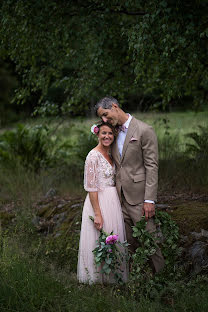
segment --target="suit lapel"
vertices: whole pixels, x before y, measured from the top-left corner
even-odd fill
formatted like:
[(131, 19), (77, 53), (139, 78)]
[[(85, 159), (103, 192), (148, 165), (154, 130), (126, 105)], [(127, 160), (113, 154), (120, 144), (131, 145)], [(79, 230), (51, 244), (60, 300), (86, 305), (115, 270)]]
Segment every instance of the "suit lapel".
[(129, 125), (128, 129), (124, 143), (122, 152), (121, 161), (120, 159), (121, 163), (123, 159), (129, 143), (132, 136), (137, 126), (136, 120), (133, 116), (132, 119)]

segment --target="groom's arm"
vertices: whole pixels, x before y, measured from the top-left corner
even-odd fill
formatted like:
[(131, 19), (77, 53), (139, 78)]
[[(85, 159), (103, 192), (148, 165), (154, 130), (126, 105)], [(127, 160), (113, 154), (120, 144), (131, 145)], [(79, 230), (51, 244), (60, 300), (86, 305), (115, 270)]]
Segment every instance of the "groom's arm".
[[(155, 213), (155, 207), (154, 203), (157, 199), (158, 177), (158, 149), (157, 138), (154, 131), (152, 127), (148, 126), (144, 129), (142, 136), (142, 141), (143, 159), (146, 175), (146, 179), (144, 199), (148, 202), (144, 202), (144, 210), (146, 218), (151, 218)], [(153, 203), (149, 202), (148, 201), (153, 201), (151, 202)]]

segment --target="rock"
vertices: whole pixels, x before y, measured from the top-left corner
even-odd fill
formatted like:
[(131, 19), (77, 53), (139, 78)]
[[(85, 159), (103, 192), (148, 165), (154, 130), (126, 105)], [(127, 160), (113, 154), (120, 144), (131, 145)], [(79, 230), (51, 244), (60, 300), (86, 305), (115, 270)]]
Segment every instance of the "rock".
[(204, 230), (205, 229), (201, 229), (201, 232), (191, 232), (190, 234), (197, 240), (198, 240), (203, 237), (206, 238), (208, 238), (208, 231)]
[(48, 189), (50, 190), (46, 193), (45, 198), (47, 198), (55, 196), (57, 192), (56, 191), (54, 188), (50, 188), (52, 189)]
[(193, 243), (193, 245), (189, 248), (188, 252), (188, 256), (191, 260), (193, 266), (193, 270), (195, 274), (197, 274), (201, 272), (203, 270), (208, 268), (208, 243), (200, 241), (197, 241)]
[(83, 204), (84, 203), (81, 202), (71, 205), (71, 208), (81, 207)]
[(201, 229), (201, 235), (204, 237), (208, 238), (208, 231), (207, 231), (203, 229)]
[(66, 218), (67, 212), (63, 212), (59, 214), (57, 214), (55, 215), (52, 220), (53, 220), (54, 223), (56, 228), (60, 226), (65, 220)]
[(188, 236), (182, 235), (181, 234), (180, 239), (181, 244), (187, 243), (189, 239)]
[(201, 238), (202, 236), (203, 235), (199, 232), (190, 232), (191, 235), (197, 240)]
[(170, 206), (166, 204), (156, 204), (156, 208), (161, 209), (159, 210), (163, 210), (170, 209)]
[(40, 218), (39, 216), (35, 216), (32, 218), (32, 222), (36, 227), (39, 226)]

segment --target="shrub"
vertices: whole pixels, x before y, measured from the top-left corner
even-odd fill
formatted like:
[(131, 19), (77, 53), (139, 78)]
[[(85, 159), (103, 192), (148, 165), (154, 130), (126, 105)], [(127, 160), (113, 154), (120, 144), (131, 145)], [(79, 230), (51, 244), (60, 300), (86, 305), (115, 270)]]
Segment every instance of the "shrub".
[(204, 127), (202, 126), (198, 126), (199, 131), (197, 132), (193, 132), (186, 134), (187, 135), (185, 136), (195, 142), (191, 143), (187, 143), (186, 146), (186, 152), (189, 156), (193, 157), (196, 161), (205, 161), (208, 157), (208, 126)]
[(197, 132), (193, 132), (186, 135), (186, 137), (192, 140), (192, 142), (186, 144), (186, 150), (185, 154), (188, 159), (189, 157), (189, 170), (188, 174), (192, 180), (193, 179), (198, 185), (207, 185), (208, 183), (208, 168), (207, 164), (208, 160), (208, 126), (204, 127), (202, 126), (198, 126), (199, 131)]
[(53, 159), (53, 155), (51, 155), (53, 145), (52, 141), (49, 137), (49, 131), (48, 127), (41, 125), (37, 125), (33, 127), (28, 128), (20, 123), (15, 130), (7, 131), (0, 137), (0, 161), (9, 166), (14, 166), (17, 162), (19, 163), (28, 169), (31, 169), (36, 171), (43, 167), (47, 166), (51, 163)]
[(77, 161), (80, 166), (80, 167), (84, 168), (84, 164), (87, 154), (98, 144), (97, 137), (91, 133), (89, 135), (89, 132), (85, 130), (79, 129), (78, 130), (78, 138), (73, 147), (72, 146), (72, 150), (73, 154)]
[[(133, 237), (138, 238), (139, 245), (132, 257), (132, 269), (130, 278), (133, 293), (139, 296), (145, 295), (150, 297), (158, 295), (169, 282), (173, 279), (172, 275), (175, 269), (175, 267), (180, 250), (178, 246), (179, 233), (179, 229), (176, 224), (166, 212), (156, 211), (155, 221), (157, 228), (156, 232), (150, 233), (146, 230), (146, 225), (147, 223), (144, 216), (133, 227)], [(148, 263), (151, 257), (155, 253), (158, 243), (161, 247), (162, 253), (165, 259), (165, 268), (159, 273), (153, 276), (152, 271)]]

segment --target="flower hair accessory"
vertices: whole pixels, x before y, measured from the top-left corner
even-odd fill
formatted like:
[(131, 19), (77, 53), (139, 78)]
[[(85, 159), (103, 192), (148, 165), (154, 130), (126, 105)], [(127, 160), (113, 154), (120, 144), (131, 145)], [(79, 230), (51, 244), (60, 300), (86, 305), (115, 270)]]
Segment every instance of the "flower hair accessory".
[(91, 127), (91, 132), (94, 134), (98, 134), (99, 130), (98, 126), (95, 124)]

